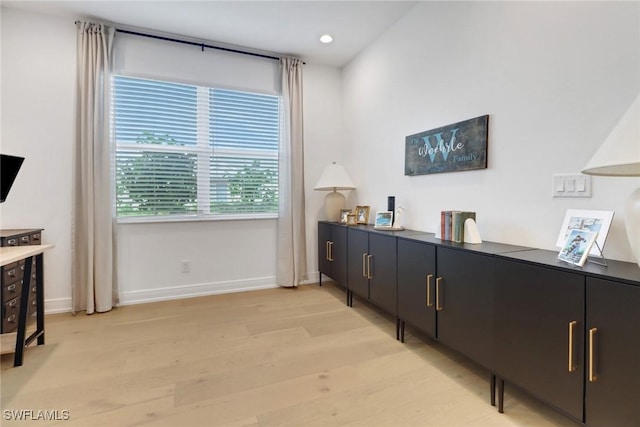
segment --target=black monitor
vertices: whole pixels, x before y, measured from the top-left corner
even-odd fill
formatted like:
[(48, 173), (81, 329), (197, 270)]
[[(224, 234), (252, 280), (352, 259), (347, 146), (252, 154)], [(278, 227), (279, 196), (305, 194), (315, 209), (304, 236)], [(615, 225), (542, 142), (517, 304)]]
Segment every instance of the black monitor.
[(0, 203), (4, 202), (13, 184), (24, 159), (23, 157), (12, 156), (8, 155), (0, 154), (0, 170), (1, 174), (0, 189)]

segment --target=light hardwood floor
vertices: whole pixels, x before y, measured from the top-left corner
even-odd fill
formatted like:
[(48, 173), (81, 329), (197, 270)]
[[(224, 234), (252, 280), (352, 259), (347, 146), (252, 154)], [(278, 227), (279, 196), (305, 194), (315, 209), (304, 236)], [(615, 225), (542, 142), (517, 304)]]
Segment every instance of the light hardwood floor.
[[(404, 345), (395, 339), (395, 321), (356, 298), (352, 309), (345, 305), (345, 292), (330, 283), (289, 289), (275, 289), (120, 307), (108, 313), (90, 315), (52, 315), (46, 317), (47, 345), (27, 349), (23, 367), (13, 368), (13, 355), (3, 355), (1, 367), (1, 425), (134, 426), (405, 426), (534, 427), (579, 425), (543, 405), (507, 387), (504, 415), (489, 404), (488, 373), (427, 338), (418, 338), (408, 328)], [(69, 411), (69, 421), (8, 421), (6, 410)]]

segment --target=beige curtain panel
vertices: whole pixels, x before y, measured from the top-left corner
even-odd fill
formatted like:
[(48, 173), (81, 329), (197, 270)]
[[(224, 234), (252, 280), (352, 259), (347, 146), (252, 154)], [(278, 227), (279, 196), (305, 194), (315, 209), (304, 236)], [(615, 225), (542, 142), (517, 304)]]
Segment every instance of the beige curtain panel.
[(115, 28), (100, 24), (76, 21), (77, 35), (77, 70), (76, 129), (74, 153), (74, 204), (73, 208), (72, 285), (72, 312), (85, 311), (89, 313), (110, 311), (117, 302), (117, 290), (115, 262), (115, 227), (112, 176), (112, 148), (109, 125), (110, 81), (113, 43)]
[(303, 61), (293, 58), (281, 58), (282, 95), (283, 103), (282, 108), (283, 118), (279, 159), (279, 216), (277, 226), (277, 261), (276, 278), (278, 286), (295, 287), (307, 278), (306, 243), (305, 208), (304, 176), (303, 123), (303, 101), (302, 75)]

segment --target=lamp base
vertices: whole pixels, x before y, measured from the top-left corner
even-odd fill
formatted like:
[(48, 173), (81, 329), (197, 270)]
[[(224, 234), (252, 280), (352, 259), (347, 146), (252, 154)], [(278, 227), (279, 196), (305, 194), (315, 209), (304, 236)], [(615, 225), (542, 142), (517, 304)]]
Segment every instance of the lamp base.
[(628, 197), (625, 207), (625, 215), (626, 229), (631, 249), (640, 268), (640, 188), (638, 188)]
[(334, 191), (327, 194), (325, 198), (325, 216), (328, 221), (338, 222), (340, 218), (340, 211), (345, 208), (346, 204), (346, 199), (344, 195), (336, 191)]

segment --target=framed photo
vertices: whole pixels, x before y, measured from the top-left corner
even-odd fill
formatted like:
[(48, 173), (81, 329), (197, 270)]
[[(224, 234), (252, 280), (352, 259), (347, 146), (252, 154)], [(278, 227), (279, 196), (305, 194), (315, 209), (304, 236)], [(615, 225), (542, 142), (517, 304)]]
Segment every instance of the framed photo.
[(393, 211), (377, 211), (376, 214), (374, 228), (391, 228), (393, 224), (392, 225)]
[(347, 225), (357, 225), (357, 221), (356, 219), (357, 215), (354, 213), (348, 213), (347, 216)]
[[(598, 234), (596, 241), (600, 249), (603, 250), (612, 220), (614, 215), (614, 211), (586, 210), (582, 210), (568, 209), (566, 214), (555, 246), (562, 248), (566, 242), (571, 231), (575, 229), (592, 231)], [(590, 254), (596, 256), (602, 256), (597, 246), (593, 245), (590, 250)]]
[(346, 224), (348, 219), (348, 214), (352, 213), (350, 209), (341, 209), (340, 214), (340, 218), (339, 222), (342, 224)]
[(356, 217), (358, 225), (359, 224), (367, 224), (368, 222), (370, 207), (368, 206), (357, 206), (355, 210)]
[(589, 254), (589, 252), (598, 235), (598, 232), (582, 229), (571, 229), (567, 238), (563, 245), (557, 259), (574, 265), (583, 266)]

